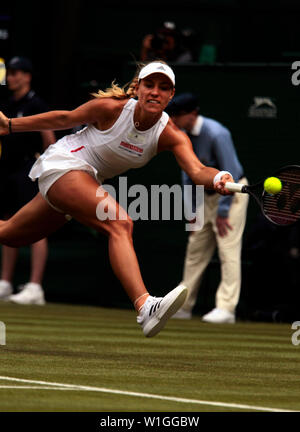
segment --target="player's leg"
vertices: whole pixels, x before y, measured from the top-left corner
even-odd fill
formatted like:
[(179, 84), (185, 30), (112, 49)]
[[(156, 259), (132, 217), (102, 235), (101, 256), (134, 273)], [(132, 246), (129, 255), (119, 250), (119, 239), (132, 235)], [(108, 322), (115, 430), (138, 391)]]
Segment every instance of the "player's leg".
[(29, 245), (46, 237), (61, 227), (67, 222), (64, 214), (58, 212), (51, 207), (42, 196), (39, 192), (34, 198), (9, 219), (0, 221), (0, 244), (12, 247), (19, 247)]
[[(48, 191), (48, 198), (51, 204), (73, 217), (80, 222), (101, 232), (108, 236), (109, 256), (112, 269), (122, 284), (127, 294), (133, 303), (137, 312), (142, 308), (138, 318), (146, 336), (153, 336), (161, 330), (170, 316), (183, 304), (186, 294), (186, 287), (177, 287), (163, 298), (157, 300), (150, 296), (143, 281), (133, 244), (132, 234), (133, 230), (133, 225), (132, 221), (125, 211), (88, 173), (80, 171), (70, 171), (54, 183)], [(106, 207), (112, 215), (117, 216), (113, 219), (100, 220), (99, 215)]]
[[(92, 176), (85, 172), (79, 171), (70, 171), (54, 183), (48, 191), (48, 200), (55, 206), (73, 217), (80, 222), (101, 232), (108, 236), (109, 258), (113, 270), (125, 289), (130, 299), (134, 302), (142, 295), (147, 293), (141, 274), (137, 258), (134, 250), (132, 237), (133, 225), (132, 221), (125, 211), (95, 180)], [(100, 220), (97, 216), (97, 207), (102, 205), (101, 202), (116, 215), (116, 220)], [(135, 305), (137, 310), (146, 299), (146, 295)], [(100, 197), (99, 187), (104, 192)]]

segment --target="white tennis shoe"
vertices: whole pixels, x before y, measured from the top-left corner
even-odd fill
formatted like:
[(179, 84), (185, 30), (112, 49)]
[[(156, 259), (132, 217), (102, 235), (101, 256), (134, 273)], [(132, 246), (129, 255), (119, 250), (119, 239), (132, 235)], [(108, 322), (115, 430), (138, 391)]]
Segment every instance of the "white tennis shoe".
[(215, 307), (212, 311), (206, 314), (202, 317), (202, 321), (210, 323), (217, 323), (215, 324), (224, 323), (235, 323), (235, 315), (227, 310), (216, 308)]
[(0, 300), (8, 300), (9, 296), (13, 293), (13, 288), (11, 283), (5, 280), (0, 280)]
[(44, 292), (40, 284), (30, 282), (24, 285), (22, 291), (16, 294), (10, 295), (9, 297), (9, 301), (20, 304), (29, 304), (44, 305), (45, 303)]
[(157, 297), (149, 296), (146, 300), (139, 313), (137, 317), (137, 322), (141, 325), (143, 332), (146, 337), (153, 337), (162, 330), (168, 320), (183, 304), (185, 300), (187, 293), (187, 289), (184, 285), (180, 285), (168, 293), (165, 297)]

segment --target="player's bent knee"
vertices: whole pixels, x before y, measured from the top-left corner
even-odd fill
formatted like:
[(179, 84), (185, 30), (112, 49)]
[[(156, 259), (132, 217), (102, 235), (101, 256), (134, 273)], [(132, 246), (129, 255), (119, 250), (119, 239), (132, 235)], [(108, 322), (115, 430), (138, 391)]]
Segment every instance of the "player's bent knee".
[(130, 237), (132, 236), (133, 230), (133, 223), (132, 219), (128, 217), (126, 220), (121, 220), (111, 221), (109, 224), (109, 234), (112, 235), (126, 235)]

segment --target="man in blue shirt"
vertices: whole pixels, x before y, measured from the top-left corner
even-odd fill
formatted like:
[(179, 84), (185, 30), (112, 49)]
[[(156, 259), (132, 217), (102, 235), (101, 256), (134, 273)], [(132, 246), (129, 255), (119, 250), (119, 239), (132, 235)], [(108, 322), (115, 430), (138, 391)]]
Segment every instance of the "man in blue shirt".
[[(184, 266), (183, 282), (188, 288), (188, 296), (182, 308), (175, 314), (173, 318), (190, 319), (192, 315), (192, 310), (196, 302), (198, 292), (204, 272), (210, 261), (217, 246), (221, 267), (221, 280), (216, 293), (216, 307), (211, 311), (202, 317), (202, 321), (214, 323), (235, 323), (235, 310), (239, 299), (241, 284), (241, 255), (242, 237), (246, 220), (248, 200), (248, 194), (235, 194), (231, 196), (220, 196), (212, 191), (207, 190), (204, 194), (204, 224), (201, 230), (191, 232), (188, 242)], [(184, 93), (172, 99), (166, 110), (177, 127), (184, 130), (191, 140), (195, 152), (201, 162), (208, 166), (214, 167), (222, 171), (229, 171), (236, 182), (247, 184), (247, 180), (244, 176), (243, 169), (238, 159), (229, 130), (215, 120), (199, 115), (198, 101), (196, 96), (190, 93)], [(193, 185), (192, 181), (185, 172), (182, 172), (183, 185)], [(193, 196), (193, 211), (195, 211), (195, 201)]]

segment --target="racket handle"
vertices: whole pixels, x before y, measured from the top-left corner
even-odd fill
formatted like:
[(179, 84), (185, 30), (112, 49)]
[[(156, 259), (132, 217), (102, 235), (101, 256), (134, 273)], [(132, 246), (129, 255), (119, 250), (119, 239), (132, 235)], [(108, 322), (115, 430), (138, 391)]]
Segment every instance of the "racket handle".
[(243, 192), (243, 187), (246, 185), (238, 183), (226, 182), (225, 184), (225, 188), (232, 192)]

